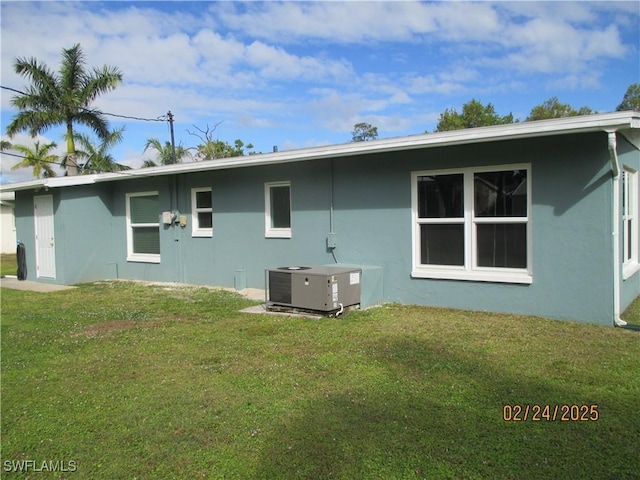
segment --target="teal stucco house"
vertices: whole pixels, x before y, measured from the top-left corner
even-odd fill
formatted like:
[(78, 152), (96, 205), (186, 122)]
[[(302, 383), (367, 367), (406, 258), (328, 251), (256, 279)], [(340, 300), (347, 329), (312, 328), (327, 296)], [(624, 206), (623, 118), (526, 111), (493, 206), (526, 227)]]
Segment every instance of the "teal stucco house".
[(361, 142), (135, 170), (127, 172), (43, 179), (4, 186), (3, 191), (14, 191), (17, 235), (26, 246), (29, 280), (69, 284), (119, 278), (208, 285), (265, 288), (265, 269), (289, 265), (326, 265), (336, 263), (362, 266), (364, 278), (370, 266), (378, 273), (381, 301), (536, 315), (612, 326), (620, 323), (619, 315), (640, 292), (640, 112), (619, 112)]

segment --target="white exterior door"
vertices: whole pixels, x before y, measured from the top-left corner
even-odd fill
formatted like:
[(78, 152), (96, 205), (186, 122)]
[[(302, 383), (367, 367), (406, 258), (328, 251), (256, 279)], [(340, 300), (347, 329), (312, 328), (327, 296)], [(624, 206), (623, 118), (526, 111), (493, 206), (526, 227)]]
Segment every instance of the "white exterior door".
[(34, 196), (35, 241), (36, 251), (36, 277), (55, 278), (56, 273), (55, 264), (55, 248), (54, 227), (53, 204), (53, 195)]

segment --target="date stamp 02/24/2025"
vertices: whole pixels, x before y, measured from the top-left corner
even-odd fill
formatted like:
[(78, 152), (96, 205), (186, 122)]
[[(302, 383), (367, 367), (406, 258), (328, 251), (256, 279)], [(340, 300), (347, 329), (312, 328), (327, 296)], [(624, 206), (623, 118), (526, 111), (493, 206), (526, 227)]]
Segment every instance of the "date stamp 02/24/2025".
[(543, 421), (580, 422), (598, 421), (600, 417), (599, 409), (597, 404), (505, 404), (502, 410), (503, 420), (509, 422)]

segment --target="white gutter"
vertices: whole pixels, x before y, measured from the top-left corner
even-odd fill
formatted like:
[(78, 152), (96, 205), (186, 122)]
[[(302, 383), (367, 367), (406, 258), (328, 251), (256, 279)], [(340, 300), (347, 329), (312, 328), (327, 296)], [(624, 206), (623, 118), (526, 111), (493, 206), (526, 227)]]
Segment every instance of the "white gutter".
[(621, 267), (620, 236), (620, 184), (622, 179), (620, 173), (620, 168), (617, 153), (617, 146), (616, 131), (607, 131), (608, 135), (608, 147), (613, 177), (613, 188), (612, 201), (613, 209), (612, 220), (613, 232), (612, 236), (613, 246), (613, 276), (614, 313), (613, 320), (615, 326), (624, 326), (628, 323), (620, 318)]

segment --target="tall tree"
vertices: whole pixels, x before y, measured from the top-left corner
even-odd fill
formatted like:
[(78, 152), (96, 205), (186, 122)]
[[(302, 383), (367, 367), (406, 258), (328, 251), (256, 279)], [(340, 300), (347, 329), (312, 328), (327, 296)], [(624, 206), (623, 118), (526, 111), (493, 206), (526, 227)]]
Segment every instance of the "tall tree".
[[(168, 165), (176, 163), (181, 163), (183, 159), (192, 157), (190, 151), (181, 145), (176, 146), (175, 151), (175, 160), (173, 156), (173, 149), (171, 144), (168, 140), (164, 144), (159, 140), (155, 138), (151, 138), (146, 141), (143, 153), (150, 149), (156, 151), (156, 159), (160, 165)], [(143, 167), (156, 166), (159, 164), (155, 161), (151, 160), (145, 160), (143, 163)]]
[[(123, 140), (123, 134), (125, 127), (122, 127), (113, 131), (109, 132), (108, 138), (96, 146), (86, 134), (80, 133), (76, 133), (75, 142), (80, 146), (80, 150), (76, 151), (77, 158), (86, 160), (82, 168), (82, 173), (93, 173), (129, 170), (131, 167), (117, 163), (108, 151)], [(67, 155), (65, 154), (62, 159), (62, 165), (66, 165)]]
[[(219, 140), (211, 140), (197, 146), (196, 158), (198, 161), (203, 160), (212, 160), (231, 157), (244, 156), (245, 152), (244, 151), (245, 146), (242, 140), (236, 139), (233, 146), (226, 142)], [(253, 145), (249, 143), (246, 147), (252, 149)]]
[(354, 125), (352, 133), (352, 141), (355, 142), (373, 140), (377, 139), (378, 135), (378, 129), (370, 124), (365, 122), (361, 122)]
[(591, 108), (584, 106), (577, 110), (570, 105), (559, 102), (557, 97), (553, 96), (541, 104), (534, 107), (525, 121), (542, 120), (556, 118), (561, 118), (574, 116), (587, 115), (595, 113)]
[(441, 114), (437, 125), (435, 131), (438, 132), (486, 126), (507, 124), (514, 123), (514, 119), (512, 114), (501, 116), (496, 112), (494, 106), (490, 103), (484, 105), (475, 99), (473, 99), (462, 106), (462, 113), (458, 113), (456, 109), (447, 109)]
[(634, 83), (629, 86), (625, 94), (621, 103), (617, 106), (616, 110), (618, 111), (631, 110), (640, 111), (640, 83)]
[[(202, 143), (197, 146), (195, 156), (197, 161), (213, 160), (222, 158), (226, 158), (240, 156), (245, 156), (244, 148), (252, 149), (255, 147), (250, 143), (246, 145), (241, 139), (236, 139), (233, 146), (226, 142), (213, 139), (213, 134), (216, 129), (222, 122), (218, 122), (211, 128), (208, 124), (204, 130), (194, 125), (194, 128), (201, 133), (195, 133), (187, 130), (188, 134), (198, 137)], [(250, 155), (254, 152), (249, 152)]]
[(105, 66), (87, 71), (81, 45), (77, 44), (68, 49), (63, 49), (60, 71), (55, 73), (35, 58), (17, 58), (14, 64), (14, 69), (16, 73), (28, 79), (31, 83), (26, 89), (25, 95), (16, 95), (10, 103), (20, 111), (7, 127), (7, 134), (11, 137), (22, 131), (27, 131), (34, 137), (54, 126), (62, 125), (66, 128), (67, 150), (67, 175), (77, 175), (77, 167), (75, 146), (74, 125), (82, 125), (92, 129), (101, 140), (106, 140), (109, 133), (108, 122), (103, 113), (91, 108), (93, 101), (101, 95), (115, 89), (122, 82), (122, 75), (117, 68)]
[(39, 179), (41, 174), (45, 178), (57, 176), (53, 169), (53, 165), (58, 164), (59, 157), (49, 152), (58, 146), (54, 141), (46, 144), (41, 145), (37, 140), (32, 147), (24, 145), (16, 144), (11, 146), (12, 149), (21, 153), (24, 157), (22, 161), (12, 167), (12, 170), (23, 168), (32, 168), (34, 177)]

